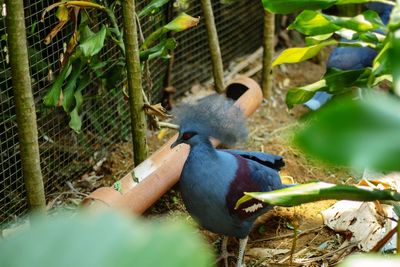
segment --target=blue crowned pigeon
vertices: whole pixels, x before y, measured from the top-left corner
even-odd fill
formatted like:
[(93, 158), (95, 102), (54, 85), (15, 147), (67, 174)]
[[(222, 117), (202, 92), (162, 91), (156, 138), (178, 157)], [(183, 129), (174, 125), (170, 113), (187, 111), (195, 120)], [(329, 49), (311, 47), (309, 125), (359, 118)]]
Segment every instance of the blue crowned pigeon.
[[(371, 48), (367, 47), (335, 47), (332, 51), (328, 59), (327, 64), (327, 68), (334, 68), (344, 70), (356, 70), (372, 66), (373, 61), (377, 54), (377, 51)], [(367, 3), (365, 7), (378, 13), (382, 21), (385, 25), (388, 23), (393, 6), (385, 4), (379, 3)], [(308, 101), (304, 104), (311, 109), (315, 110), (319, 108), (327, 102), (333, 96), (330, 94), (322, 91), (316, 93), (313, 98)], [(349, 40), (342, 38), (341, 41), (344, 42), (350, 42)], [(378, 31), (376, 32), (383, 33)]]
[[(247, 137), (244, 117), (240, 109), (233, 105), (233, 102), (221, 95), (211, 95), (200, 100), (194, 104), (184, 104), (175, 109), (174, 114), (180, 127), (178, 138), (171, 147), (184, 143), (190, 145), (190, 152), (184, 165), (180, 180), (180, 187), (183, 201), (189, 213), (205, 228), (213, 232), (229, 236), (240, 238), (237, 266), (241, 266), (249, 233), (256, 218), (273, 207), (254, 199), (235, 209), (236, 202), (243, 196), (244, 192), (269, 191), (283, 188), (278, 171), (284, 166), (282, 157), (274, 155), (258, 152), (224, 149), (219, 150), (214, 148), (210, 141), (210, 137), (216, 138), (224, 144), (231, 145)], [(222, 254), (226, 253), (227, 236), (225, 237), (222, 246)], [(227, 263), (225, 254), (225, 264)]]

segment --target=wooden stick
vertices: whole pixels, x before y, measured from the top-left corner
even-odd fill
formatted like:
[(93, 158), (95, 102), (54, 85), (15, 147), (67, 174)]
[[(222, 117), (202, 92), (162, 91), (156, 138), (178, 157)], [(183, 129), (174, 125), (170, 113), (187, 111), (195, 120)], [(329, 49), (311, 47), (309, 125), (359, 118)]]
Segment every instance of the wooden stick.
[(224, 75), (222, 59), (219, 43), (217, 31), (215, 23), (214, 16), (212, 8), (211, 0), (201, 0), (201, 4), (205, 20), (206, 30), (207, 28), (208, 41), (212, 63), (213, 74), (215, 86), (215, 90), (219, 93), (223, 92), (224, 88), (225, 88), (224, 83)]
[(26, 38), (26, 30), (24, 18), (24, 6), (22, 0), (6, 0), (7, 12), (6, 21), (7, 27), (8, 41), (13, 88), (15, 99), (16, 112), (22, 167), (27, 193), (29, 208), (44, 212), (46, 207), (43, 181), (40, 164), (40, 156), (39, 152), (35, 105), (31, 88), (31, 82), (29, 68), (27, 43)]
[(134, 157), (134, 163), (137, 165), (144, 161), (147, 157), (147, 152), (148, 154), (146, 135), (147, 127), (144, 110), (143, 109), (142, 80), (141, 76), (142, 76), (140, 63), (137, 27), (135, 16), (135, 0), (124, 0), (122, 3), (124, 34), (124, 40), (126, 52), (126, 59), (127, 75), (131, 124), (132, 138)]
[(264, 49), (263, 54), (263, 63), (262, 82), (263, 97), (267, 99), (270, 99), (272, 91), (273, 80), (272, 71), (272, 61), (274, 53), (274, 43), (275, 21), (275, 15), (265, 10), (264, 13), (264, 22), (263, 41), (263, 45)]

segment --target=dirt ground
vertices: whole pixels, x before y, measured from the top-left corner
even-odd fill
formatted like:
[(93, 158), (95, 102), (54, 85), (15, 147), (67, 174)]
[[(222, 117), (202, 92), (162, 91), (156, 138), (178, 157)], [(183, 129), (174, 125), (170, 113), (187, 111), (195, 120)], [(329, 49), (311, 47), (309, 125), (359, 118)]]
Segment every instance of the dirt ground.
[[(276, 68), (274, 72), (275, 81), (272, 100), (264, 102), (260, 108), (248, 120), (249, 138), (247, 142), (236, 147), (240, 149), (262, 151), (283, 156), (286, 165), (281, 172), (281, 177), (291, 183), (303, 183), (317, 180), (338, 183), (350, 183), (354, 182), (350, 173), (342, 169), (330, 167), (309, 159), (291, 144), (291, 130), (295, 128), (300, 118), (309, 112), (305, 107), (297, 107), (292, 110), (288, 110), (284, 101), (287, 89), (297, 85), (303, 85), (318, 80), (324, 72), (324, 66), (313, 62), (306, 62), (301, 64), (288, 65)], [(344, 241), (343, 237), (322, 226), (322, 218), (319, 212), (331, 206), (335, 201), (322, 201), (292, 208), (276, 208), (258, 219), (250, 236), (245, 259), (246, 266), (290, 266), (291, 254), (294, 259), (301, 260), (302, 264), (293, 264), (305, 266), (320, 266), (327, 263), (331, 265), (339, 261), (350, 252), (339, 248)], [(108, 186), (112, 184), (120, 177), (127, 172), (127, 166), (132, 166), (131, 143), (125, 143), (113, 146), (105, 160), (97, 170), (86, 174), (71, 184), (72, 190), (77, 190), (83, 195), (92, 191), (99, 186)], [(177, 184), (171, 191), (164, 196), (147, 211), (145, 216), (152, 218), (162, 216), (172, 217), (178, 216), (186, 218), (189, 222), (194, 223), (186, 212), (179, 195), (179, 187)], [(149, 146), (151, 154), (161, 146), (173, 132), (170, 130), (169, 134), (160, 139), (157, 132), (149, 132)], [(222, 237), (202, 229), (198, 229), (215, 248), (217, 258)], [(79, 195), (73, 198), (69, 197), (52, 200), (49, 205), (57, 205), (57, 202), (72, 203), (78, 203), (81, 196)], [(194, 85), (190, 94), (194, 95), (205, 94), (209, 92), (204, 86)], [(238, 241), (232, 238), (229, 242), (228, 251), (236, 255), (238, 247)], [(237, 259), (233, 256), (230, 260), (230, 266), (234, 266)], [(260, 76), (258, 72), (253, 78), (260, 82)]]

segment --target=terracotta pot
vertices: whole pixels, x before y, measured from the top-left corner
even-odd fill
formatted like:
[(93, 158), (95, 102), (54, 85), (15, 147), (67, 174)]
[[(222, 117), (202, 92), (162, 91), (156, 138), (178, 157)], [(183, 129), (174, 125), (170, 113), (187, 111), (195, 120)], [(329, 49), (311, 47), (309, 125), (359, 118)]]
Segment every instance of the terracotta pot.
[[(101, 207), (105, 205), (115, 208), (126, 209), (131, 212), (141, 214), (178, 182), (183, 166), (189, 152), (189, 146), (185, 145), (181, 145), (171, 149), (170, 146), (176, 140), (177, 136), (176, 134), (158, 150), (147, 159), (136, 167), (133, 171), (115, 183), (113, 188), (109, 187), (99, 188), (81, 202), (85, 205), (90, 204), (91, 207)], [(240, 76), (228, 85), (226, 89), (227, 96), (236, 100), (235, 105), (241, 108), (246, 116), (250, 116), (260, 105), (263, 99), (261, 89), (257, 82), (250, 78), (244, 76)], [(218, 140), (212, 140), (214, 146), (218, 145)], [(134, 172), (135, 177), (131, 176)]]

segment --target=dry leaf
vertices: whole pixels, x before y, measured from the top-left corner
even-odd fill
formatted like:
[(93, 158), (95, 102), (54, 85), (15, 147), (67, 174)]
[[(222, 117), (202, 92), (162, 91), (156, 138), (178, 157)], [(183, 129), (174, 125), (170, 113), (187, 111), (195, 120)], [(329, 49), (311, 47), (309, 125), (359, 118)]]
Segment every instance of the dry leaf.
[(253, 248), (249, 249), (246, 253), (247, 256), (250, 256), (258, 258), (265, 258), (269, 257), (269, 258), (273, 257), (277, 255), (285, 254), (291, 251), (289, 250), (291, 249), (278, 249), (264, 248), (260, 248), (256, 247), (258, 248)]
[[(382, 220), (382, 217), (377, 213), (374, 202), (366, 202), (350, 201), (344, 200), (336, 203), (331, 207), (321, 212), (324, 220), (324, 224), (337, 232), (352, 233), (349, 235), (351, 243), (352, 242), (358, 243), (358, 247), (364, 251), (370, 251), (380, 239), (389, 231), (394, 227), (393, 222), (387, 219)], [(382, 205), (382, 207), (389, 216), (394, 216), (392, 207), (387, 205)]]
[(168, 134), (169, 130), (169, 129), (164, 128), (162, 129), (161, 129), (157, 135), (157, 139), (160, 140), (161, 140)]
[(43, 43), (47, 45), (50, 44), (52, 40), (59, 31), (64, 27), (67, 22), (68, 21), (59, 21), (59, 22), (51, 31), (45, 38)]
[(153, 105), (144, 104), (144, 108), (145, 112), (149, 115), (158, 117), (162, 119), (170, 118), (172, 116), (168, 114), (166, 110), (160, 103), (157, 104)]

